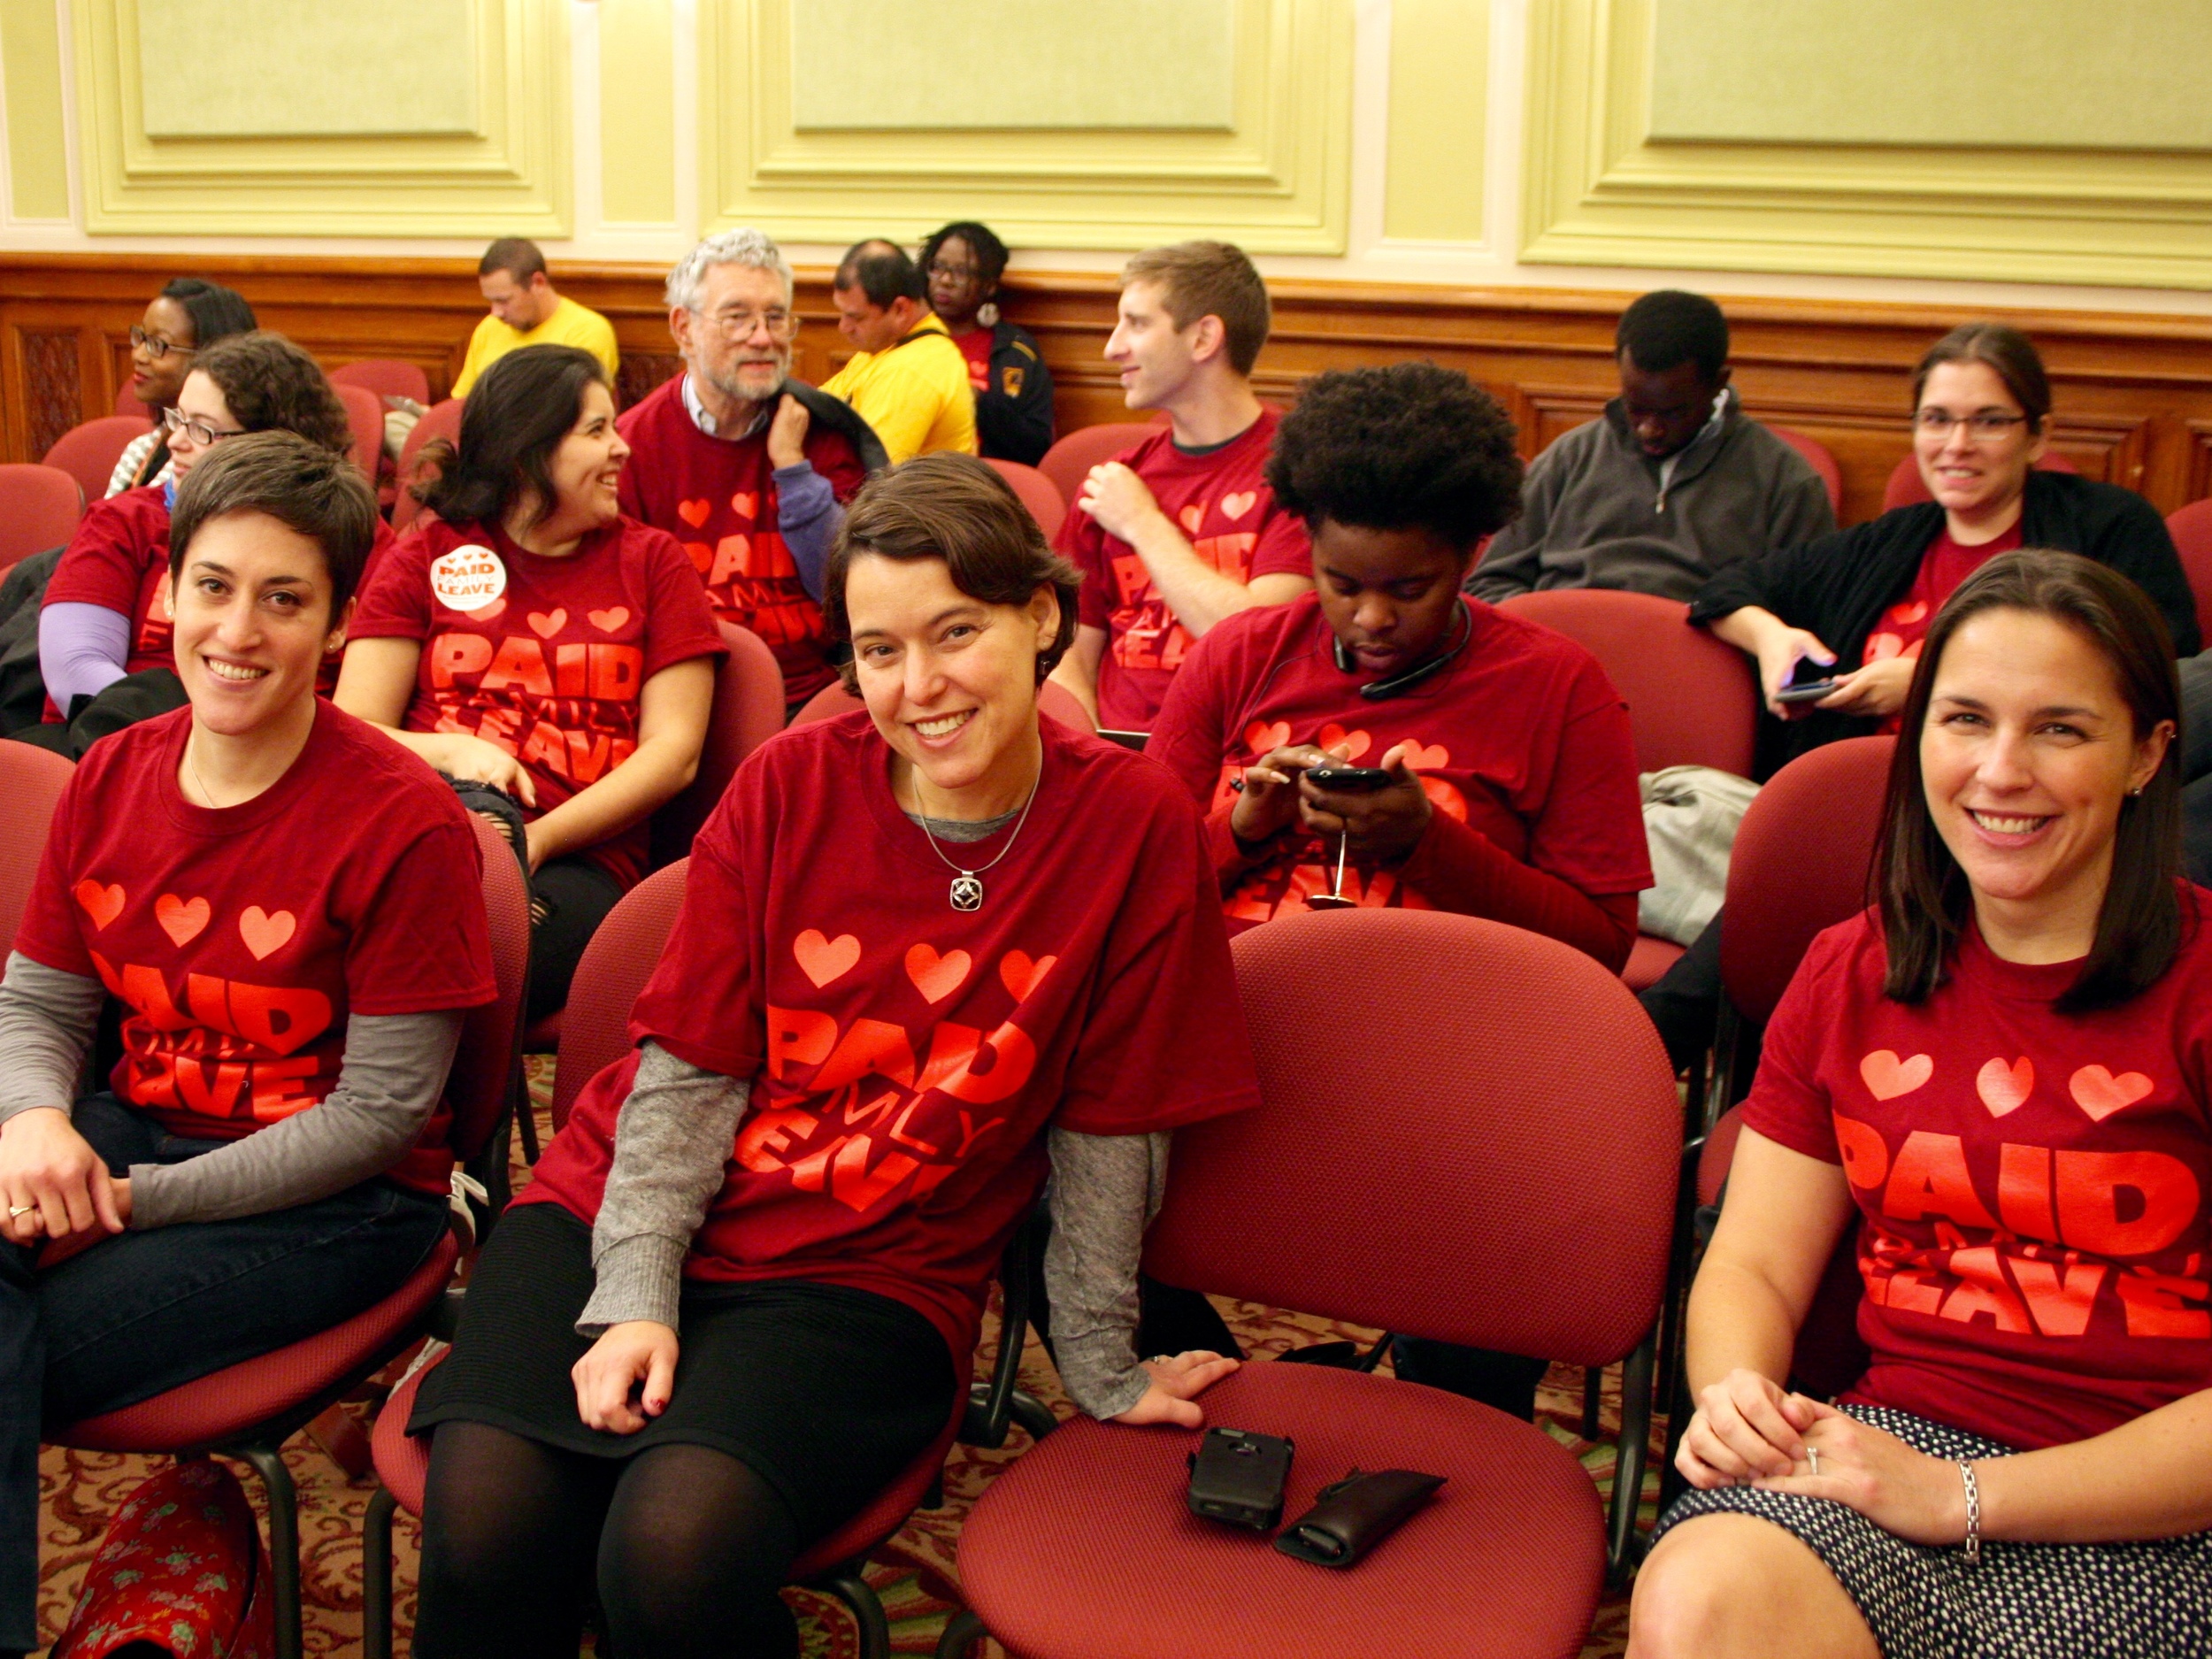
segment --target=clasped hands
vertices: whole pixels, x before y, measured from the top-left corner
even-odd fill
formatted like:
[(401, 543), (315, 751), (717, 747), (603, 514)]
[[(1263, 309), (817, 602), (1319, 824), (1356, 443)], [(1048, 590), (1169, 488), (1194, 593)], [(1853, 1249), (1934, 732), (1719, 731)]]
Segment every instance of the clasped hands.
[[(1832, 1499), (1861, 1513), (1886, 1530), (1914, 1543), (1943, 1546), (1960, 1542), (1966, 1530), (1963, 1484), (1955, 1463), (1918, 1452), (1899, 1439), (1814, 1398), (1786, 1391), (1761, 1373), (1740, 1368), (1699, 1392), (1697, 1408), (1678, 1450), (1676, 1465), (1692, 1486), (1703, 1490), (1732, 1486)], [(1817, 1451), (1818, 1473), (1813, 1472), (1812, 1453)]]
[(1231, 827), (1239, 839), (1251, 844), (1268, 841), (1296, 821), (1322, 837), (1347, 836), (1351, 852), (1387, 862), (1409, 856), (1428, 830), (1432, 808), (1419, 776), (1407, 764), (1405, 743), (1392, 747), (1382, 757), (1381, 769), (1393, 774), (1394, 783), (1374, 791), (1348, 792), (1325, 790), (1305, 774), (1312, 769), (1348, 760), (1348, 749), (1341, 745), (1325, 749), (1308, 743), (1277, 747), (1243, 772), (1243, 790), (1232, 812)]
[(65, 1111), (58, 1108), (34, 1108), (19, 1113), (0, 1125), (0, 1194), (9, 1213), (0, 1216), (0, 1236), (26, 1248), (45, 1241), (38, 1265), (48, 1268), (127, 1227), (131, 1213), (130, 1181), (111, 1176), (104, 1161), (75, 1128)]

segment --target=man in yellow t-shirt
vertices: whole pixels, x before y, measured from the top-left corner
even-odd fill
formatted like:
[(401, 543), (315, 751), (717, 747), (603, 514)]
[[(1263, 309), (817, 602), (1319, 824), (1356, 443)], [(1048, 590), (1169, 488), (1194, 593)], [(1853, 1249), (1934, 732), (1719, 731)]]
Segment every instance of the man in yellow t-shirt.
[(464, 398), (485, 369), (509, 351), (528, 345), (559, 344), (583, 348), (602, 360), (611, 380), (619, 365), (614, 330), (603, 316), (557, 294), (550, 283), (543, 255), (534, 243), (519, 237), (494, 241), (479, 263), (480, 288), (490, 311), (478, 325), (471, 338), (464, 364), (451, 388), (452, 396)]
[(926, 291), (918, 268), (902, 248), (872, 239), (849, 249), (833, 278), (833, 299), (840, 314), (839, 330), (859, 351), (820, 388), (852, 405), (879, 437), (894, 466), (915, 456), (944, 449), (979, 453), (973, 394), (964, 357), (924, 297)]

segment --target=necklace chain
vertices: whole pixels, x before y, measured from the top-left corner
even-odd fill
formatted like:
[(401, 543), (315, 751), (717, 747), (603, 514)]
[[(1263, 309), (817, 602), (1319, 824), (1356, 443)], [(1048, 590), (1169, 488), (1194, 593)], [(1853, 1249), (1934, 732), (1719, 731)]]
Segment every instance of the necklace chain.
[[(949, 892), (949, 902), (954, 910), (968, 912), (980, 910), (983, 898), (982, 876), (1007, 856), (1018, 840), (1041, 783), (1041, 757), (1039, 772), (1006, 844), (994, 858), (979, 869), (964, 869), (945, 854), (930, 827), (926, 809), (918, 815), (930, 848), (945, 865), (955, 872)], [(923, 804), (918, 769), (915, 782), (915, 797), (918, 806)]]
[(193, 743), (188, 736), (183, 757), (186, 766), (196, 786), (200, 788), (205, 805), (211, 810), (221, 810), (216, 802), (212, 793), (198, 772), (193, 753)]

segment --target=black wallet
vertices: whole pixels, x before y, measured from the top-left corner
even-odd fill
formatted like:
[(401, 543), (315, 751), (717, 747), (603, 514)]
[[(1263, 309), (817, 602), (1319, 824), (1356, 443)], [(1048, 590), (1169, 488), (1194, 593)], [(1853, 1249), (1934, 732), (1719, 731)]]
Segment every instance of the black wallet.
[(1298, 1559), (1340, 1569), (1350, 1566), (1398, 1527), (1444, 1483), (1447, 1478), (1398, 1469), (1369, 1474), (1355, 1469), (1341, 1479), (1320, 1489), (1314, 1508), (1274, 1539), (1275, 1549)]

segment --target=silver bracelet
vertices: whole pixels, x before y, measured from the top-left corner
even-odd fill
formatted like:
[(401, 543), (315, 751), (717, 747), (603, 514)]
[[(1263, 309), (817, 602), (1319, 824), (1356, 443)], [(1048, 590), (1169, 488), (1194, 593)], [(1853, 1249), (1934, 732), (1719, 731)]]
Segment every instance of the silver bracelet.
[(1977, 1478), (1971, 1463), (1961, 1459), (1957, 1464), (1962, 1478), (1966, 1506), (1966, 1532), (1963, 1542), (1963, 1561), (1968, 1565), (1979, 1564), (1981, 1510)]

